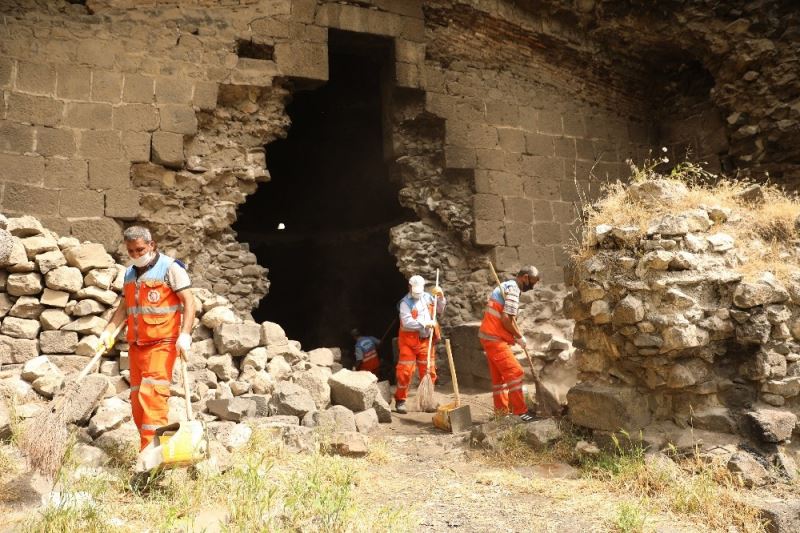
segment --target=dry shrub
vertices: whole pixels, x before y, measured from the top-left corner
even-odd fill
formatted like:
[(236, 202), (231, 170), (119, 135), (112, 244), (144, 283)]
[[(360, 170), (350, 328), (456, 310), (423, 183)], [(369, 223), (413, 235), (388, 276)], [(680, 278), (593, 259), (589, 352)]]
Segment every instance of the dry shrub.
[[(675, 214), (700, 207), (717, 207), (730, 209), (733, 216), (728, 220), (711, 228), (710, 233), (718, 231), (726, 233), (735, 239), (736, 248), (742, 255), (740, 264), (733, 268), (751, 280), (766, 271), (772, 272), (780, 279), (789, 279), (799, 261), (796, 245), (797, 233), (795, 222), (800, 214), (800, 199), (794, 194), (789, 194), (773, 183), (759, 183), (764, 197), (764, 203), (747, 203), (738, 199), (738, 195), (755, 184), (751, 181), (714, 176), (693, 163), (680, 163), (668, 174), (657, 173), (653, 164), (640, 169), (631, 164), (632, 172), (631, 182), (658, 180), (680, 182), (688, 188), (688, 194), (672, 203), (665, 203), (646, 210), (641, 205), (630, 200), (627, 195), (627, 185), (619, 181), (603, 185), (601, 199), (593, 203), (584, 200), (582, 207), (582, 219), (588, 229), (603, 224), (638, 227), (643, 235), (652, 221), (664, 215)], [(574, 243), (573, 255), (578, 261), (590, 257), (595, 251), (584, 241)]]

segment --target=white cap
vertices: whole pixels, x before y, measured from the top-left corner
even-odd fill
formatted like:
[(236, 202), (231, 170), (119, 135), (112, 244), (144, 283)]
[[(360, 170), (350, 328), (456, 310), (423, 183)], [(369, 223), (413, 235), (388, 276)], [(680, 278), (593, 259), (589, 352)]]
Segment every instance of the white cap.
[(415, 296), (421, 295), (424, 291), (425, 281), (422, 277), (418, 275), (414, 275), (409, 279), (409, 283), (411, 290), (411, 294)]

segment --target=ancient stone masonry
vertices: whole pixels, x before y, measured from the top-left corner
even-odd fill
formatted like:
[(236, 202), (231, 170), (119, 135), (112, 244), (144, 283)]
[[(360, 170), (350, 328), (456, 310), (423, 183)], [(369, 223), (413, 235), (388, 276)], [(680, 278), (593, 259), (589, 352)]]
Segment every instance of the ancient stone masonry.
[(681, 427), (750, 436), (757, 443), (779, 443), (790, 439), (797, 420), (800, 388), (797, 321), (799, 316), (796, 239), (792, 235), (798, 204), (770, 195), (766, 203), (761, 188), (738, 186), (718, 196), (674, 181), (656, 180), (633, 184), (627, 191), (616, 191), (614, 208), (602, 213), (611, 218), (614, 212), (640, 213), (628, 222), (597, 223), (603, 217), (593, 218), (576, 264), (575, 282), (577, 289), (567, 302), (568, 314), (577, 321), (574, 334), (577, 363), (583, 382), (569, 391), (570, 416), (577, 424), (603, 431), (636, 430), (670, 420)]

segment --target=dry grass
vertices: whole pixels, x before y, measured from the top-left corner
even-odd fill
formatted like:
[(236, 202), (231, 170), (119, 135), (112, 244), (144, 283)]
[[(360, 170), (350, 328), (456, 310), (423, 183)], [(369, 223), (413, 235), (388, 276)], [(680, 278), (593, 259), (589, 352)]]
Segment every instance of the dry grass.
[[(654, 164), (641, 169), (632, 166), (632, 183), (658, 179), (683, 183), (688, 189), (688, 195), (674, 202), (662, 204), (647, 210), (627, 197), (627, 186), (619, 181), (605, 185), (601, 199), (593, 203), (583, 202), (582, 217), (587, 228), (601, 224), (638, 227), (644, 236), (650, 222), (666, 214), (676, 214), (703, 206), (730, 209), (734, 215), (730, 220), (714, 226), (709, 232), (725, 232), (735, 239), (737, 249), (744, 254), (742, 262), (735, 269), (749, 279), (762, 272), (770, 271), (780, 279), (788, 279), (795, 270), (799, 259), (793, 241), (796, 237), (795, 221), (800, 214), (800, 201), (796, 195), (789, 195), (775, 184), (760, 183), (766, 201), (757, 205), (742, 203), (736, 196), (754, 184), (748, 181), (728, 179), (713, 175), (690, 163), (681, 163), (667, 175), (656, 172)], [(584, 242), (576, 242), (572, 253), (579, 259), (585, 259), (594, 253)]]

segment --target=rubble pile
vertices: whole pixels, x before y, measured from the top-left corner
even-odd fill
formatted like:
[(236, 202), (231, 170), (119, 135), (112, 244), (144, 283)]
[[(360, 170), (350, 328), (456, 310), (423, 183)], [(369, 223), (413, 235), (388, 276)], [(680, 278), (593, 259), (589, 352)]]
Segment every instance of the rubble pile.
[[(274, 322), (257, 323), (239, 318), (229, 300), (200, 287), (194, 290), (197, 311), (188, 363), (194, 413), (206, 422), (217, 443), (229, 451), (248, 442), (252, 425), (267, 427), (288, 446), (300, 450), (313, 448), (312, 428), (322, 426), (330, 436), (330, 446), (341, 453), (360, 454), (367, 453), (365, 435), (381, 422), (391, 422), (389, 382), (378, 383), (373, 373), (343, 370), (338, 349), (320, 348), (306, 352)], [(115, 262), (102, 245), (56, 235), (31, 216), (0, 220), (0, 435), (10, 435), (13, 415), (22, 419), (34, 417), (70, 378), (89, 362), (98, 338), (120, 300), (125, 267)], [(113, 350), (102, 359), (98, 371), (109, 383), (103, 399), (81, 427), (79, 455), (92, 462), (105, 460), (95, 447), (106, 451), (138, 445), (138, 434), (130, 416), (128, 346), (121, 335)], [(183, 391), (177, 362), (169, 404), (171, 422), (185, 418)]]
[[(774, 445), (790, 441), (800, 409), (800, 278), (793, 234), (771, 242), (751, 235), (759, 222), (772, 216), (770, 232), (783, 225), (791, 229), (798, 212), (797, 205), (786, 199), (786, 211), (780, 214), (760, 186), (741, 187), (715, 205), (713, 195), (704, 195), (705, 203), (697, 203), (698, 189), (675, 180), (657, 179), (635, 183), (619, 194), (616, 214), (625, 208), (639, 213), (640, 223), (624, 225), (597, 223), (603, 216), (592, 218), (575, 263), (574, 284), (576, 288), (565, 304), (566, 314), (577, 320), (573, 339), (581, 382), (568, 392), (571, 421), (579, 425), (603, 431), (647, 429), (672, 424), (682, 428), (748, 437), (756, 445)], [(764, 261), (773, 253), (772, 263)]]

